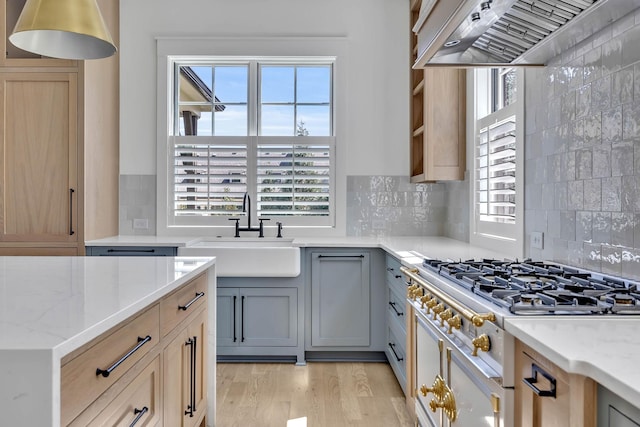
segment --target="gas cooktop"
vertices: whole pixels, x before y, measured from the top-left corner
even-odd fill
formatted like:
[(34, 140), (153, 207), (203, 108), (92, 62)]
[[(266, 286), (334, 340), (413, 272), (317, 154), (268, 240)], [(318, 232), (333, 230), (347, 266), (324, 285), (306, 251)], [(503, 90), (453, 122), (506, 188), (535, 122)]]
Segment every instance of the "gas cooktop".
[(557, 264), (528, 259), (521, 261), (486, 259), (462, 261), (446, 261), (424, 258), (423, 266), (480, 296), (516, 314), (640, 314), (640, 284), (619, 278), (607, 276)]

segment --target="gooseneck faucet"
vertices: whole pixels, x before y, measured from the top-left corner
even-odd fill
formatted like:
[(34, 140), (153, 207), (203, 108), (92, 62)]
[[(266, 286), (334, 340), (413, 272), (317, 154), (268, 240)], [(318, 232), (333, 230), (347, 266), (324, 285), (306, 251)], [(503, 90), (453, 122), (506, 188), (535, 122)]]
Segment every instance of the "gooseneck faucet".
[[(246, 231), (258, 231), (256, 230), (251, 230), (251, 202), (250, 195), (246, 192), (245, 192), (243, 200), (242, 208), (242, 212), (247, 214), (247, 224)], [(247, 207), (247, 201), (249, 202), (248, 205), (248, 210)]]

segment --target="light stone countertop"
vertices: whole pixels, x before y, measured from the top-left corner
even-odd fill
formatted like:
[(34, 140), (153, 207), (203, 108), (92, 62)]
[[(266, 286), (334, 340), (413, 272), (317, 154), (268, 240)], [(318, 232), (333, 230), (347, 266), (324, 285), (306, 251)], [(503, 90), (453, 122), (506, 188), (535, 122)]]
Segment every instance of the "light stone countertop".
[[(623, 316), (569, 317), (512, 316), (505, 318), (505, 327), (507, 331), (528, 345), (538, 350), (561, 368), (569, 372), (588, 376), (615, 393), (635, 404), (640, 401), (640, 365), (637, 361), (640, 354), (640, 316), (628, 317)], [(421, 256), (443, 259), (513, 258), (508, 255), (473, 246), (467, 243), (443, 237), (346, 237), (306, 237), (294, 238), (293, 245), (301, 247), (342, 247), (381, 248), (406, 263), (418, 262)], [(123, 244), (141, 244), (139, 238), (132, 236), (119, 236), (114, 240)], [(164, 239), (157, 236), (158, 243)], [(93, 241), (86, 245), (95, 245)], [(190, 241), (185, 237), (184, 242)]]
[[(57, 427), (60, 422), (60, 362), (63, 357), (140, 311), (204, 271), (209, 271), (209, 287), (215, 293), (215, 258), (159, 257), (0, 257), (0, 411), (3, 425), (32, 425)], [(209, 304), (209, 317), (215, 316), (215, 296)]]

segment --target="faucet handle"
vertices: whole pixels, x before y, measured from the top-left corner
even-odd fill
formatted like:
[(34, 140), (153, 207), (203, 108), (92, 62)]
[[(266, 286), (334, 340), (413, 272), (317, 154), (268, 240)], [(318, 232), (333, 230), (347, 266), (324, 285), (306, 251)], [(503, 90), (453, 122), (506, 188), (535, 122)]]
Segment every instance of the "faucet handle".
[(282, 238), (282, 222), (277, 222), (277, 238)]
[(264, 236), (264, 230), (263, 221), (267, 221), (271, 219), (267, 218), (258, 218), (259, 222), (259, 238), (263, 238)]
[(237, 238), (240, 237), (239, 226), (239, 224), (240, 218), (228, 218), (228, 220), (233, 221), (235, 221), (235, 236), (233, 236)]

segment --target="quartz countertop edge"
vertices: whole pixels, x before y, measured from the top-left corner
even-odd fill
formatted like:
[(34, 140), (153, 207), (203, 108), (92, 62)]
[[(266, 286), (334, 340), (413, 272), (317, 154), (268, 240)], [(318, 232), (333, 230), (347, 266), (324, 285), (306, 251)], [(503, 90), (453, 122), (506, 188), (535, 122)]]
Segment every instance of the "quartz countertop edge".
[(590, 378), (626, 400), (635, 404), (640, 401), (640, 366), (637, 362), (637, 356), (640, 352), (640, 336), (638, 332), (640, 325), (640, 319), (633, 317), (616, 316), (568, 317), (561, 318), (525, 317), (505, 317), (505, 329), (516, 338), (538, 351), (554, 364), (569, 373), (582, 375)]

